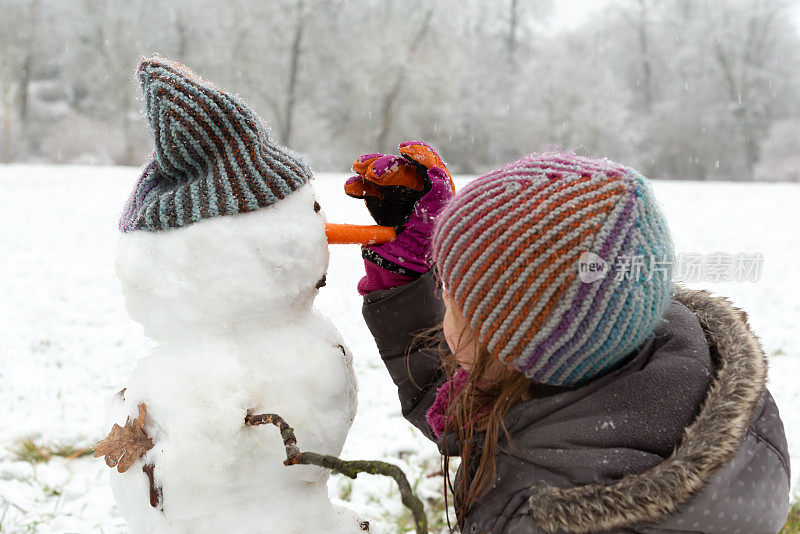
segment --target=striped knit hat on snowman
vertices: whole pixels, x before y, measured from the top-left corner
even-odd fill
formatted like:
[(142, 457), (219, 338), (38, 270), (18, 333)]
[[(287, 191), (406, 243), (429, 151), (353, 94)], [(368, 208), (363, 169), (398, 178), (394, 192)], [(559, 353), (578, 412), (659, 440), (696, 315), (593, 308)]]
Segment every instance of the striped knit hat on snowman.
[(438, 275), (472, 327), (480, 342), (495, 357), (513, 366), (537, 383), (558, 386), (570, 386), (585, 383), (618, 365), (651, 335), (661, 320), (674, 291), (671, 278), (674, 253), (668, 227), (646, 179), (636, 171), (607, 160), (590, 159), (569, 154), (533, 154), (474, 180), (462, 189), (439, 217), (433, 239), (433, 254)]
[(136, 70), (136, 77), (142, 89), (147, 120), (153, 136), (155, 148), (129, 199), (119, 223), (120, 231), (144, 230), (156, 231), (182, 227), (212, 217), (249, 212), (271, 205), (288, 195), (312, 178), (311, 170), (302, 159), (286, 148), (271, 142), (265, 123), (236, 95), (219, 90), (179, 63), (157, 57), (141, 61)]

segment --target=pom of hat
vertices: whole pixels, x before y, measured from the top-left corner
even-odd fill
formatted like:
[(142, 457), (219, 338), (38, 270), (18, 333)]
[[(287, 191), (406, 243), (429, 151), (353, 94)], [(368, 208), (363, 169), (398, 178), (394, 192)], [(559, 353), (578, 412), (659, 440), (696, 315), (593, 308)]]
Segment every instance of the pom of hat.
[(438, 274), (481, 342), (493, 356), (513, 366), (538, 383), (565, 387), (584, 383), (616, 366), (647, 339), (661, 320), (673, 293), (672, 281), (673, 247), (666, 221), (645, 178), (634, 170), (609, 161), (579, 157), (572, 154), (533, 154), (472, 181), (460, 191), (439, 218), (433, 239), (433, 254)]

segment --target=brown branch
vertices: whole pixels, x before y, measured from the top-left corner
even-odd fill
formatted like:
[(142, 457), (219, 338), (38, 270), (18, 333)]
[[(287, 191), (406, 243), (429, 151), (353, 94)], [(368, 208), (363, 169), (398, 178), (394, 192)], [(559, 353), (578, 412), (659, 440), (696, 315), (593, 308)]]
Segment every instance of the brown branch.
[(266, 424), (272, 424), (278, 427), (280, 430), (284, 445), (286, 449), (287, 458), (283, 463), (288, 466), (300, 463), (297, 458), (301, 453), (296, 445), (296, 439), (292, 428), (286, 423), (284, 419), (276, 414), (261, 414), (259, 415), (247, 415), (245, 418), (245, 425), (256, 426)]
[(249, 415), (245, 417), (245, 425), (255, 426), (265, 424), (273, 424), (279, 428), (287, 454), (284, 464), (288, 466), (300, 464), (320, 466), (353, 479), (360, 473), (389, 476), (395, 480), (398, 486), (403, 504), (411, 511), (414, 519), (417, 534), (428, 534), (427, 519), (422, 502), (414, 494), (405, 474), (398, 466), (386, 462), (366, 460), (352, 461), (341, 460), (337, 457), (310, 452), (301, 452), (297, 446), (297, 442), (293, 430), (282, 417), (276, 414)]

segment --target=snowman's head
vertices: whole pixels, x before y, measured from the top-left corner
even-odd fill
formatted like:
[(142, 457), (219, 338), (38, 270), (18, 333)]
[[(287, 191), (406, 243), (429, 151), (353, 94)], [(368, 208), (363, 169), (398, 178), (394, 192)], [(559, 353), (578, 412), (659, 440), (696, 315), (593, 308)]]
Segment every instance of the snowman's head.
[(328, 247), (324, 231), (324, 217), (315, 198), (310, 182), (280, 202), (253, 212), (204, 220), (186, 227), (158, 232), (126, 232), (120, 239), (116, 261), (117, 274), (121, 282), (129, 315), (144, 326), (146, 335), (157, 340), (250, 328), (256, 323), (278, 325), (309, 310), (328, 265)]
[(312, 302), (316, 285), (327, 269), (328, 254), (322, 213), (317, 210), (309, 181), (313, 175), (302, 158), (271, 140), (265, 123), (237, 95), (218, 89), (178, 63), (157, 57), (141, 61), (135, 73), (142, 90), (146, 116), (155, 148), (131, 195), (120, 221), (121, 237), (116, 266), (131, 316), (143, 324), (149, 336), (160, 339), (181, 328), (212, 330), (234, 328), (238, 323), (302, 313)]

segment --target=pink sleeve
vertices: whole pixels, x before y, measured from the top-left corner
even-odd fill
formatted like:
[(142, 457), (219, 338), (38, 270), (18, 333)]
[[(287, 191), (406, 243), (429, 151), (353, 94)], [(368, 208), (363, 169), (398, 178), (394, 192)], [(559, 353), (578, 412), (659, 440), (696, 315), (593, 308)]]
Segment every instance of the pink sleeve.
[(403, 285), (416, 279), (415, 277), (398, 274), (382, 268), (372, 262), (365, 260), (365, 264), (366, 276), (360, 279), (357, 287), (359, 294), (363, 296), (371, 292), (378, 290), (389, 289)]

